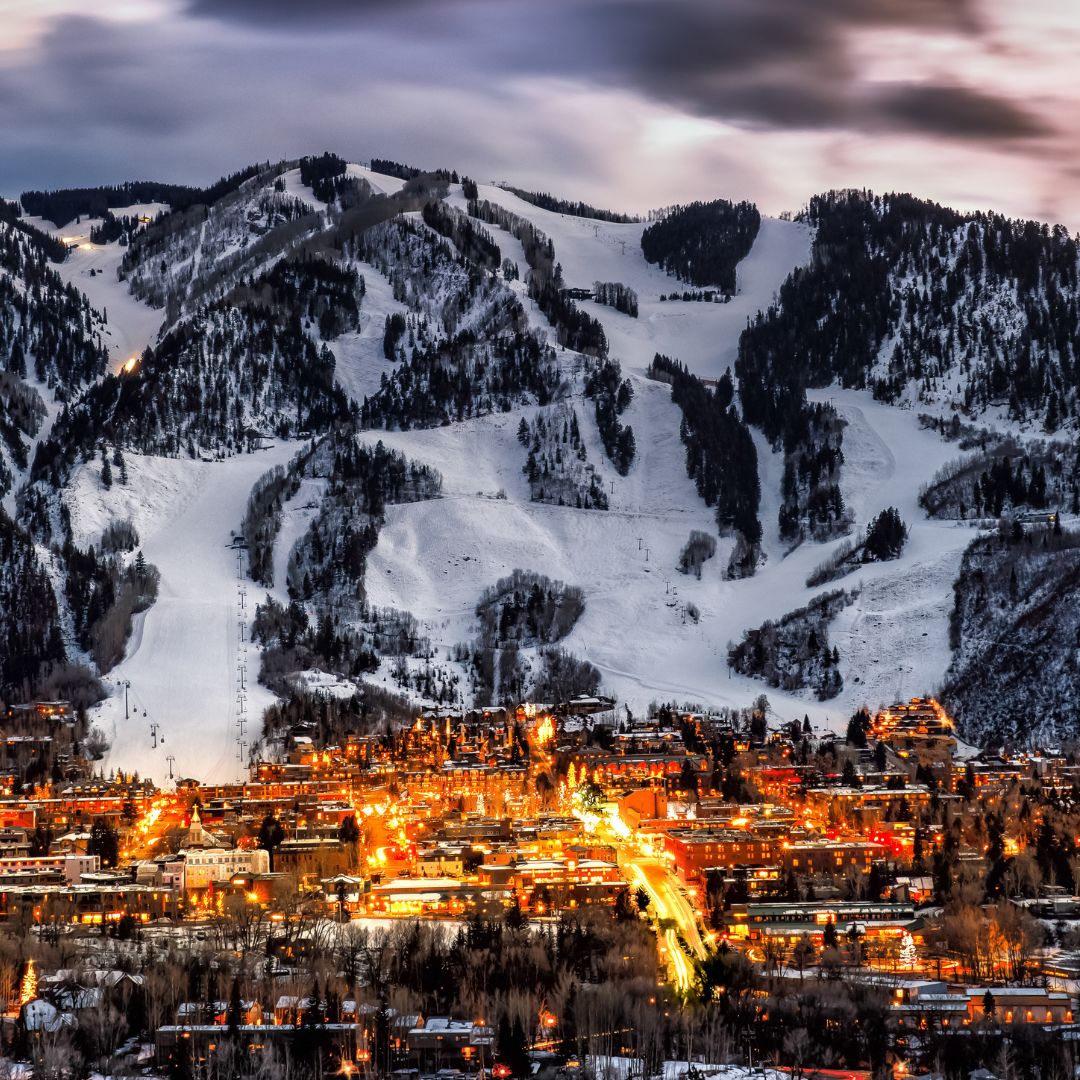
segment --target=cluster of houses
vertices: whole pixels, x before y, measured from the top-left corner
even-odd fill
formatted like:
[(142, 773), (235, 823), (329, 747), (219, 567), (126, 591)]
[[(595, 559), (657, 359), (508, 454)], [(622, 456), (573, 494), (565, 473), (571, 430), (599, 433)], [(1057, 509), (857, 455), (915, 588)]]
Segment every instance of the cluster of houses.
[[(250, 1054), (288, 1050), (294, 1054), (304, 1037), (315, 1043), (322, 1058), (337, 1061), (345, 1074), (373, 1063), (382, 1074), (401, 1068), (431, 1073), (445, 1068), (471, 1072), (498, 1069), (494, 1030), (483, 1021), (396, 1012), (393, 1008), (348, 998), (336, 1003), (330, 995), (317, 1001), (310, 996), (282, 993), (269, 1006), (257, 1000), (180, 1001), (173, 1015), (155, 1028), (152, 1052), (134, 1039), (128, 1047), (133, 1064), (171, 1069), (183, 1055), (194, 1065), (207, 1066), (230, 1042)], [(0, 1018), (5, 1044), (54, 1035), (112, 1011), (131, 1020), (148, 1019), (144, 975), (113, 969), (61, 969), (39, 976), (31, 961), (23, 975), (20, 1001)]]
[[(870, 719), (862, 741), (811, 732), (808, 724), (772, 733), (731, 717), (663, 710), (643, 718), (620, 714), (609, 700), (591, 698), (547, 706), (426, 712), (394, 734), (348, 735), (329, 745), (312, 727), (298, 726), (285, 733), (277, 760), (255, 763), (246, 781), (216, 786), (181, 780), (174, 792), (160, 792), (150, 781), (121, 776), (45, 782), (21, 797), (0, 797), (0, 920), (92, 925), (207, 915), (229, 894), (266, 906), (285, 891), (301, 894), (312, 910), (337, 918), (361, 915), (448, 917), (518, 908), (533, 916), (616, 902), (628, 883), (619, 866), (620, 843), (662, 861), (703, 908), (706, 894), (720, 887), (751, 906), (790, 901), (791, 880), (812, 887), (815, 903), (849, 898), (852, 885), (883, 865), (891, 866), (881, 903), (916, 906), (926, 901), (933, 883), (910, 867), (942, 843), (942, 828), (916, 824), (930, 802), (961, 804), (970, 792), (1002, 790), (1019, 780), (1057, 790), (1076, 782), (1078, 766), (1061, 752), (959, 757), (951, 723), (937, 702), (921, 698), (896, 704)], [(12, 734), (44, 723), (64, 726), (72, 715), (64, 703), (39, 703), (7, 713)], [(584, 791), (611, 827), (600, 832), (586, 824), (579, 798)], [(723, 931), (736, 938), (756, 923), (730, 921)], [(103, 850), (101, 831), (115, 836), (114, 851)], [(1054, 914), (1068, 916), (1066, 900), (1056, 898)], [(738, 791), (719, 793), (734, 776)]]

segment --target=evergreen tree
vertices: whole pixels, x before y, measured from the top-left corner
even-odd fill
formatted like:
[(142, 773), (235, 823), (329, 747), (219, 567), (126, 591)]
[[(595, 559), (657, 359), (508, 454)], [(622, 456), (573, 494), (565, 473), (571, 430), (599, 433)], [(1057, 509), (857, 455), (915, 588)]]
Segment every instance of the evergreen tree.
[(239, 978), (233, 977), (226, 1016), (227, 1028), (229, 1034), (234, 1037), (238, 1035), (240, 1026), (244, 1023), (244, 1012), (240, 989)]
[(269, 863), (271, 872), (273, 872), (275, 851), (285, 837), (284, 831), (279, 821), (269, 811), (261, 822), (258, 837), (259, 847), (267, 851), (269, 855)]
[(710, 202), (697, 202), (674, 208), (643, 231), (641, 239), (642, 252), (647, 262), (660, 264), (663, 269), (688, 283), (701, 286), (716, 285), (730, 294), (736, 291), (736, 265), (749, 253), (760, 227), (760, 212), (749, 202), (734, 204), (724, 199)]
[(355, 814), (351, 814), (344, 817), (339, 828), (338, 835), (339, 840), (343, 843), (351, 845), (356, 845), (360, 838), (360, 831), (357, 823)]
[(823, 931), (823, 946), (826, 948), (836, 948), (838, 944), (838, 936), (835, 921), (830, 919), (825, 925)]
[(896, 509), (891, 507), (884, 510), (869, 524), (863, 544), (863, 561), (885, 561), (899, 557), (907, 538), (907, 528)]
[(854, 714), (849, 721), (846, 734), (847, 743), (861, 749), (867, 747), (868, 743), (867, 734), (871, 725), (871, 719), (868, 711), (864, 707)]
[(116, 829), (105, 818), (95, 818), (91, 827), (89, 839), (87, 845), (87, 854), (100, 856), (102, 868), (111, 868), (117, 865), (119, 858), (119, 839)]

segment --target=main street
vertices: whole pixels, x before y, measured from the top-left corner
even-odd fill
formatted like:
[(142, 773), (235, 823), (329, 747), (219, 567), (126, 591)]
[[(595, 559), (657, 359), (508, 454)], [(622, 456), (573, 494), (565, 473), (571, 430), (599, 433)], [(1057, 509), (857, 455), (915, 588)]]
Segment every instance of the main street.
[(621, 822), (590, 810), (584, 811), (575, 810), (589, 831), (615, 846), (619, 868), (631, 887), (644, 889), (649, 897), (651, 910), (657, 922), (658, 945), (660, 953), (676, 986), (683, 992), (690, 990), (694, 981), (693, 961), (704, 960), (710, 951), (702, 937), (697, 913), (686, 892), (668, 866), (660, 859), (642, 854), (632, 840), (631, 834)]
[(659, 932), (671, 971), (680, 990), (685, 991), (691, 988), (694, 974), (689, 959), (702, 960), (707, 956), (708, 950), (701, 936), (696, 912), (683, 889), (662, 861), (637, 854), (627, 845), (620, 845), (618, 858), (620, 866), (631, 885), (645, 889), (650, 899), (650, 903), (660, 928)]

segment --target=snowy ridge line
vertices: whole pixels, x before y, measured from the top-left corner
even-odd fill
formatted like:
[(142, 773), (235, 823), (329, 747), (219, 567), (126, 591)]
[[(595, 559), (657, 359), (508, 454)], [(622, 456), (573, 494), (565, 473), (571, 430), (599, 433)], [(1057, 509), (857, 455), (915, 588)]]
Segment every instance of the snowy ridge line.
[[(634, 427), (638, 452), (626, 476), (619, 476), (604, 454), (592, 402), (582, 399), (583, 358), (560, 348), (554, 352), (560, 398), (577, 411), (583, 444), (611, 505), (591, 513), (531, 501), (515, 429), (544, 406), (514, 392), (485, 415), (459, 421), (451, 408), (446, 426), (358, 432), (365, 446), (378, 442), (444, 474), (444, 493), (438, 500), (388, 505), (361, 584), (370, 607), (412, 613), (438, 654), (403, 659), (412, 674), (425, 666), (463, 673), (443, 652), (474, 639), (479, 595), (517, 568), (582, 588), (586, 609), (560, 646), (602, 671), (605, 691), (640, 710), (658, 693), (741, 707), (767, 687), (728, 672), (726, 646), (765, 619), (777, 619), (830, 588), (806, 588), (806, 576), (840, 541), (806, 541), (792, 551), (780, 540), (777, 525), (784, 460), (755, 432), (765, 559), (752, 579), (733, 581), (722, 577), (734, 540), (722, 535), (699, 580), (676, 574), (677, 560), (693, 529), (716, 535), (715, 519), (690, 482), (670, 387), (644, 377), (656, 352), (675, 357), (697, 376), (715, 383), (733, 365), (745, 321), (771, 304), (788, 275), (810, 259), (811, 230), (803, 223), (765, 219), (738, 273), (739, 290), (728, 305), (658, 300), (676, 281), (644, 261), (639, 242), (644, 224), (592, 221), (540, 209), (499, 188), (481, 184), (479, 195), (532, 223), (551, 240), (569, 287), (617, 281), (638, 293), (638, 319), (585, 299), (579, 307), (598, 321), (635, 394), (621, 421)], [(116, 678), (130, 678), (167, 735), (181, 774), (228, 779), (236, 765), (220, 749), (236, 728), (236, 611), (225, 525), (239, 523), (253, 481), (273, 463), (285, 464), (299, 445), (268, 437), (265, 450), (214, 462), (127, 454), (132, 477), (128, 490), (101, 491), (91, 470), (77, 466), (64, 491), (80, 543), (95, 542), (112, 517), (132, 517), (148, 558), (163, 572), (158, 604), (138, 620)], [(972, 533), (950, 522), (925, 520), (917, 492), (958, 449), (917, 426), (915, 411), (882, 405), (865, 392), (828, 388), (809, 392), (810, 401), (831, 401), (846, 421), (840, 487), (858, 530), (889, 504), (897, 507), (912, 534), (901, 559), (860, 569), (861, 596), (829, 628), (838, 643), (845, 688), (827, 707), (798, 692), (767, 691), (776, 716), (825, 721), (892, 699), (899, 679), (913, 693), (938, 686), (950, 662), (947, 630), (952, 584)], [(333, 356), (331, 381), (354, 405), (375, 398), (413, 356), (406, 333), (393, 360), (382, 355), (385, 317), (423, 312), (435, 345), (447, 341), (447, 324), (478, 332), (480, 347), (461, 362), (464, 368), (490, 343), (496, 302), (521, 302), (514, 324), (551, 339), (556, 331), (527, 293), (526, 283), (488, 274), (476, 294), (463, 287), (469, 268), (443, 262), (449, 241), (423, 224), (415, 244), (392, 245), (418, 218), (415, 209), (403, 222), (385, 222), (356, 236), (380, 244), (385, 261), (346, 250), (335, 264), (360, 270), (367, 286), (356, 327), (326, 341), (315, 323), (304, 330)], [(163, 313), (135, 300), (116, 276), (119, 247), (90, 245), (72, 252), (62, 271), (110, 315), (107, 331), (112, 363), (157, 339)], [(282, 175), (285, 199), (299, 200), (317, 221), (294, 248), (278, 240), (255, 258), (252, 243), (216, 250), (209, 219), (191, 233), (194, 276), (209, 282), (234, 254), (242, 260), (213, 287), (227, 289), (234, 274), (273, 264), (284, 252), (325, 247), (336, 221), (289, 170)], [(275, 599), (286, 604), (289, 555), (309, 532), (332, 480), (306, 485), (282, 507), (282, 525), (273, 554)], [(96, 713), (116, 731), (110, 760), (161, 777), (165, 762), (140, 725), (124, 726), (115, 693)], [(527, 273), (521, 241), (491, 229), (505, 257)], [(254, 721), (274, 696), (254, 681), (253, 647), (248, 712)], [(404, 183), (351, 165), (346, 171), (395, 196)], [(395, 657), (383, 656), (370, 681), (393, 689)], [(254, 184), (239, 202), (237, 238), (248, 209), (257, 209), (261, 190)], [(466, 205), (461, 186), (451, 186), (445, 203), (459, 211)], [(425, 277), (420, 262), (438, 246), (439, 270)], [(696, 625), (682, 614), (689, 603), (701, 614)]]

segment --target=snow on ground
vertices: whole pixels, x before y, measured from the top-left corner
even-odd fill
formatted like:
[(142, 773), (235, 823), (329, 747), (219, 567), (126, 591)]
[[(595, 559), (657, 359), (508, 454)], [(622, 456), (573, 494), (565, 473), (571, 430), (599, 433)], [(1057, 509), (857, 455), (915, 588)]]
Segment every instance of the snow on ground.
[[(809, 259), (811, 231), (802, 224), (764, 217), (754, 247), (737, 269), (738, 292), (728, 305), (658, 300), (661, 294), (692, 289), (644, 260), (639, 243), (647, 223), (618, 224), (566, 215), (540, 209), (499, 187), (480, 184), (479, 195), (533, 222), (551, 238), (568, 287), (591, 288), (595, 280), (623, 282), (639, 294), (639, 316), (636, 320), (597, 303), (585, 302), (581, 306), (603, 322), (612, 354), (630, 372), (643, 372), (657, 351), (680, 360), (701, 377), (717, 378), (734, 363), (739, 336), (748, 319), (770, 304), (786, 276)], [(520, 244), (497, 227), (486, 226), (507, 255), (518, 260), (523, 277), (526, 269), (520, 257)], [(464, 210), (465, 201), (458, 188), (448, 201)]]
[(963, 549), (975, 536), (970, 529), (954, 530), (958, 544), (921, 561), (906, 561), (903, 570), (867, 582), (855, 604), (841, 612), (830, 629), (831, 639), (841, 652), (841, 670), (847, 682), (842, 697), (854, 710), (863, 703), (880, 704), (934, 692), (941, 682), (949, 662), (948, 623), (952, 602), (952, 586), (957, 574)]
[(784, 465), (784, 451), (775, 451), (757, 428), (750, 428), (757, 454), (760, 489), (759, 517), (762, 527), (761, 551), (765, 561), (779, 561), (785, 557), (790, 545), (781, 540), (779, 533), (779, 511), (782, 504), (781, 494)]
[(372, 171), (368, 166), (357, 164), (349, 164), (346, 169), (346, 175), (367, 180), (377, 194), (394, 194), (400, 191), (404, 186), (405, 182), (399, 178)]
[[(239, 640), (237, 564), (230, 547), (231, 531), (240, 525), (251, 486), (265, 470), (288, 461), (299, 447), (282, 442), (261, 453), (208, 462), (127, 455), (129, 483), (103, 490), (96, 462), (78, 468), (67, 497), (77, 544), (97, 543), (105, 526), (114, 518), (130, 517), (137, 527), (145, 557), (161, 571), (160, 597), (150, 610), (137, 619), (124, 661), (105, 678), (111, 696), (94, 710), (93, 719), (112, 744), (104, 768), (123, 767), (163, 781), (169, 774), (168, 754), (175, 757), (174, 773), (213, 782), (235, 778), (243, 772), (237, 756), (236, 733), (238, 664), (246, 663), (248, 733), (256, 732), (263, 709), (273, 702), (272, 695), (257, 684), (257, 652)], [(248, 621), (262, 592), (248, 582), (246, 602)], [(123, 682), (130, 681), (131, 718), (125, 720)], [(153, 746), (150, 723), (158, 724), (158, 747)]]
[[(36, 392), (45, 408), (45, 414), (37, 431), (33, 436), (28, 438), (27, 461), (32, 466), (38, 445), (44, 442), (50, 437), (54, 424), (63, 407), (47, 384), (38, 380), (32, 366), (23, 380), (24, 384)], [(30, 468), (20, 469), (11, 458), (10, 452), (6, 447), (0, 452), (16, 479), (2, 501), (3, 507), (10, 517), (15, 518), (18, 491)]]
[[(638, 290), (642, 316), (636, 320), (591, 303), (636, 390), (626, 418), (637, 434), (638, 457), (628, 477), (618, 477), (601, 449), (590, 402), (575, 401), (589, 457), (609, 491), (610, 511), (586, 511), (531, 503), (516, 432), (525, 408), (435, 430), (366, 434), (440, 470), (444, 478), (443, 498), (391, 508), (366, 573), (371, 604), (412, 611), (441, 655), (474, 635), (474, 606), (482, 590), (516, 568), (536, 570), (585, 589), (586, 612), (564, 645), (602, 671), (605, 688), (638, 710), (657, 698), (742, 706), (766, 691), (780, 720), (804, 715), (838, 725), (855, 707), (934, 689), (948, 662), (946, 635), (951, 580), (972, 531), (922, 519), (917, 491), (956, 450), (918, 427), (915, 413), (880, 405), (865, 394), (832, 390), (815, 395), (832, 400), (848, 420), (842, 488), (860, 526), (886, 505), (895, 505), (911, 528), (911, 541), (900, 561), (866, 567), (842, 583), (863, 586), (859, 599), (834, 624), (846, 686), (839, 700), (822, 704), (730, 674), (726, 648), (746, 630), (808, 602), (807, 575), (835, 545), (805, 544), (786, 556), (775, 534), (782, 460), (758, 437), (766, 561), (754, 579), (724, 581), (731, 540), (722, 541), (699, 581), (676, 573), (677, 556), (692, 529), (715, 531), (714, 519), (687, 479), (678, 418), (668, 387), (642, 377), (655, 351), (674, 355), (704, 377), (715, 377), (731, 364), (745, 319), (769, 303), (785, 276), (809, 255), (808, 231), (793, 223), (765, 220), (753, 251), (740, 267), (740, 294), (728, 305), (659, 302), (658, 295), (679, 286), (640, 257), (640, 225), (615, 225), (544, 212), (495, 187), (480, 193), (535, 221), (553, 240), (569, 284), (590, 286), (595, 279), (622, 281)], [(268, 467), (288, 461), (299, 447), (282, 443), (263, 453), (212, 463), (128, 456), (129, 486), (102, 490), (96, 462), (81, 468), (73, 480), (73, 525), (78, 543), (96, 543), (111, 517), (132, 517), (146, 555), (163, 573), (159, 602), (137, 622), (125, 661), (109, 675), (113, 696), (97, 710), (96, 720), (113, 742), (109, 763), (164, 778), (173, 753), (176, 773), (220, 781), (239, 774), (235, 737), (237, 663), (246, 657), (237, 629), (237, 577), (229, 530), (239, 525), (251, 485)], [(119, 359), (155, 335), (157, 313), (133, 300), (114, 276), (120, 252), (92, 247), (75, 251), (65, 268), (96, 305), (107, 306)], [(374, 391), (387, 364), (381, 354), (382, 320), (397, 306), (385, 277), (364, 266), (367, 288), (361, 330), (334, 343), (338, 381), (357, 401)], [(283, 597), (288, 553), (312, 517), (318, 484), (306, 483), (286, 506), (275, 556), (275, 594)], [(247, 652), (247, 715), (257, 720), (271, 696), (257, 686), (257, 656)], [(137, 717), (125, 722), (120, 681), (129, 679)], [(350, 166), (382, 190), (397, 190), (401, 182)], [(521, 261), (520, 243), (493, 229), (505, 253)], [(166, 741), (153, 749), (149, 721), (157, 722)], [(685, 612), (688, 600), (701, 612), (697, 624)], [(248, 584), (249, 611), (262, 592)], [(546, 322), (528, 303), (537, 326)]]
[(847, 421), (844, 437), (845, 462), (840, 477), (845, 503), (853, 511), (859, 528), (888, 506), (896, 506), (909, 529), (909, 539), (901, 560), (864, 568), (829, 587), (864, 586), (858, 600), (838, 616), (830, 633), (840, 651), (845, 687), (840, 699), (853, 708), (931, 692), (938, 688), (949, 662), (948, 619), (952, 604), (952, 588), (964, 549), (977, 535), (968, 525), (927, 519), (917, 500), (919, 490), (943, 464), (956, 457), (957, 449), (919, 426), (914, 412), (877, 403), (865, 392), (834, 389), (809, 392), (813, 399), (831, 401)]
[(296, 680), (304, 689), (307, 693), (325, 698), (340, 699), (347, 699), (352, 697), (360, 691), (359, 685), (351, 680), (316, 669), (301, 673)]
[[(28, 217), (29, 224), (78, 246), (71, 251), (64, 262), (53, 267), (65, 282), (73, 285), (87, 296), (94, 310), (107, 315), (104, 339), (109, 351), (112, 371), (117, 372), (127, 360), (155, 342), (163, 320), (163, 312), (139, 301), (128, 291), (127, 284), (118, 280), (117, 274), (125, 249), (117, 242), (101, 245), (90, 243), (90, 231), (101, 219), (85, 218), (78, 224), (71, 222), (61, 230), (45, 219)], [(112, 210), (115, 217), (136, 216), (152, 218), (167, 207), (163, 204), (139, 204)]]
[[(475, 602), (484, 588), (515, 568), (532, 569), (585, 589), (586, 611), (564, 645), (602, 671), (605, 687), (637, 710), (655, 699), (693, 700), (708, 705), (743, 705), (766, 691), (778, 718), (810, 717), (835, 724), (865, 702), (873, 706), (893, 699), (899, 666), (905, 667), (904, 694), (933, 690), (949, 661), (945, 641), (951, 580), (972, 531), (922, 519), (914, 504), (920, 483), (954, 450), (918, 427), (914, 414), (880, 405), (864, 394), (837, 391), (831, 395), (852, 426), (853, 437), (873, 443), (874, 453), (846, 468), (841, 483), (862, 524), (886, 505), (897, 505), (911, 526), (911, 542), (900, 561), (867, 566), (841, 584), (865, 586), (859, 601), (843, 615), (835, 638), (847, 684), (839, 700), (819, 703), (728, 672), (726, 648), (748, 628), (797, 608), (823, 589), (807, 590), (804, 579), (835, 545), (804, 544), (784, 559), (777, 547), (753, 579), (724, 581), (729, 540), (705, 566), (701, 582), (675, 572), (677, 557), (692, 528), (715, 530), (713, 516), (689, 485), (667, 387), (642, 382), (629, 419), (650, 432), (629, 478), (617, 478), (594, 446), (595, 424), (582, 424), (591, 457), (613, 489), (610, 511), (586, 511), (531, 503), (521, 468), (525, 456), (515, 437), (520, 411), (435, 430), (369, 434), (444, 474), (444, 498), (391, 508), (367, 569), (371, 603), (411, 610), (441, 654), (473, 636)], [(686, 617), (683, 606), (689, 600), (701, 611), (699, 624)]]
[(307, 530), (312, 520), (316, 517), (326, 485), (326, 480), (306, 478), (301, 481), (298, 492), (282, 506), (281, 525), (275, 546), (273, 564), (273, 591), (280, 600), (287, 596), (287, 571), (289, 555), (296, 543)]
[(639, 286), (639, 317), (635, 320), (608, 307), (589, 302), (582, 306), (602, 321), (609, 339), (612, 355), (621, 358), (630, 371), (644, 370), (657, 352), (679, 359), (694, 373), (705, 379), (717, 378), (734, 365), (740, 335), (748, 320), (770, 305), (781, 284), (792, 270), (808, 261), (811, 235), (804, 225), (765, 217), (751, 253), (740, 264), (737, 272), (738, 292), (728, 304), (657, 300), (659, 293), (672, 288), (688, 288), (645, 263), (638, 247), (633, 256), (664, 282), (648, 292)]
[(287, 195), (298, 200), (313, 210), (322, 211), (326, 210), (326, 204), (320, 200), (316, 198), (310, 186), (303, 184), (300, 178), (300, 171), (298, 167), (282, 174), (282, 178), (285, 184), (285, 190)]
[[(358, 164), (347, 164), (346, 169), (346, 176), (366, 180), (376, 194), (393, 194), (401, 190), (405, 182), (395, 177), (374, 172), (366, 166)], [(325, 210), (327, 205), (315, 197), (310, 187), (301, 182), (299, 168), (287, 171), (283, 174), (287, 193), (305, 203), (314, 210)]]
[[(710, 1064), (694, 1059), (691, 1063), (684, 1059), (663, 1061), (661, 1073), (663, 1080), (682, 1080), (692, 1068), (702, 1076), (714, 1077), (718, 1080), (789, 1080), (789, 1072), (768, 1068), (729, 1064)], [(619, 1056), (593, 1056), (588, 1059), (591, 1071), (601, 1080), (629, 1080), (633, 1076), (644, 1076), (644, 1064), (641, 1059)]]
[[(676, 356), (704, 377), (718, 377), (732, 362), (745, 319), (769, 304), (788, 272), (808, 258), (810, 233), (797, 223), (765, 219), (753, 250), (739, 268), (740, 294), (728, 305), (659, 302), (657, 296), (675, 286), (674, 280), (643, 261), (639, 243), (643, 225), (618, 225), (545, 212), (498, 188), (483, 187), (480, 194), (530, 219), (551, 237), (569, 285), (590, 286), (594, 280), (620, 280), (638, 290), (642, 317), (635, 320), (600, 305), (586, 305), (604, 324), (615, 356), (634, 379), (635, 398), (624, 419), (636, 429), (639, 456), (627, 478), (618, 477), (600, 448), (590, 402), (575, 401), (589, 456), (610, 495), (610, 511), (585, 511), (531, 503), (521, 469), (525, 456), (515, 438), (521, 410), (432, 431), (369, 434), (440, 470), (444, 477), (443, 499), (393, 508), (369, 562), (367, 582), (371, 603), (411, 610), (441, 654), (474, 636), (474, 606), (483, 589), (515, 568), (536, 570), (585, 589), (586, 612), (564, 644), (601, 670), (606, 688), (637, 709), (664, 697), (741, 706), (765, 691), (780, 719), (804, 715), (837, 725), (857, 707), (934, 689), (948, 664), (947, 623), (953, 578), (972, 531), (926, 520), (917, 503), (918, 490), (956, 450), (919, 427), (914, 413), (875, 403), (868, 394), (831, 390), (814, 395), (832, 400), (848, 421), (842, 490), (859, 528), (888, 504), (897, 506), (912, 532), (902, 559), (864, 568), (841, 583), (863, 591), (835, 624), (846, 687), (838, 700), (822, 703), (731, 674), (726, 665), (727, 646), (746, 630), (803, 605), (822, 589), (806, 589), (806, 576), (837, 544), (804, 544), (789, 555), (779, 541), (776, 524), (783, 459), (756, 434), (761, 474), (765, 561), (755, 578), (739, 582), (722, 579), (732, 541), (723, 539), (699, 582), (674, 571), (679, 551), (693, 528), (715, 532), (715, 521), (686, 476), (679, 418), (668, 388), (641, 375), (656, 350)], [(505, 253), (524, 267), (520, 244), (503, 231), (492, 229)], [(687, 600), (700, 610), (700, 623), (687, 617)], [(535, 325), (548, 327), (533, 305), (527, 305)]]
[(386, 277), (370, 264), (362, 261), (353, 263), (364, 278), (365, 294), (361, 303), (359, 331), (347, 334), (327, 343), (335, 357), (335, 376), (337, 381), (351, 398), (360, 403), (378, 390), (382, 373), (390, 374), (396, 366), (396, 362), (387, 360), (383, 353), (383, 339), (386, 317), (390, 314), (408, 314), (407, 306), (394, 299), (392, 287)]

